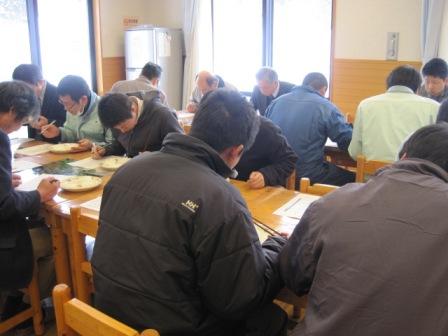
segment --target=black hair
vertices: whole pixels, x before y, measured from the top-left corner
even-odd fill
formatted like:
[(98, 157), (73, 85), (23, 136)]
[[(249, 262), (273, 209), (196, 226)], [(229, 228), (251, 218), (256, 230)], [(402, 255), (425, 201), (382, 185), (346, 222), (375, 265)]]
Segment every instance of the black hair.
[(15, 68), (13, 72), (12, 77), (14, 80), (20, 80), (32, 85), (37, 85), (38, 81), (43, 80), (42, 72), (41, 71), (40, 67), (34, 64), (21, 64)]
[(424, 77), (429, 76), (436, 77), (440, 78), (444, 80), (448, 77), (448, 66), (446, 61), (440, 58), (434, 58), (430, 60), (423, 66), (422, 71), (422, 73)]
[(77, 101), (83, 96), (90, 97), (90, 89), (88, 85), (84, 79), (78, 76), (72, 75), (68, 75), (61, 79), (58, 85), (57, 90), (58, 96), (66, 96), (66, 95), (70, 96), (72, 100)]
[(444, 100), (443, 100), (440, 106), (439, 107), (437, 118), (436, 122), (448, 122), (448, 98)]
[(253, 107), (248, 103), (246, 99), (237, 92), (230, 91), (223, 89), (218, 89), (208, 93), (202, 98), (197, 111), (194, 117), (190, 133), (190, 136), (197, 138), (205, 142), (219, 153), (228, 148), (240, 145), (244, 145), (244, 149), (248, 149), (254, 141), (259, 129), (259, 119)]
[(256, 74), (256, 79), (257, 81), (266, 80), (272, 83), (276, 81), (278, 81), (278, 76), (277, 72), (273, 69), (269, 67), (261, 67)]
[(312, 72), (308, 74), (307, 74), (304, 79), (302, 83), (302, 85), (306, 85), (311, 87), (317, 91), (323, 88), (328, 88), (328, 82), (324, 75), (318, 72)]
[(106, 128), (112, 128), (124, 121), (128, 119), (132, 118), (131, 107), (131, 102), (128, 96), (124, 94), (118, 93), (112, 93), (106, 95), (102, 97), (98, 105), (98, 112), (99, 118), (102, 124)]
[(405, 143), (399, 155), (401, 158), (405, 153), (407, 158), (411, 159), (414, 158), (427, 160), (439, 166), (448, 172), (448, 123), (443, 122), (426, 126), (419, 129), (413, 134), (409, 138)]
[(404, 65), (395, 68), (388, 76), (386, 82), (388, 88), (398, 85), (405, 86), (409, 88), (416, 93), (422, 82), (422, 79), (419, 72), (416, 69), (409, 65)]
[(39, 102), (33, 90), (23, 81), (9, 81), (0, 83), (0, 113), (7, 113), (12, 110), (15, 114), (16, 121), (20, 121), (26, 118), (31, 118), (36, 119), (39, 114)]
[(162, 68), (158, 65), (154, 63), (150, 62), (149, 62), (145, 64), (141, 72), (141, 75), (151, 80), (155, 78), (158, 79), (161, 77), (162, 72)]

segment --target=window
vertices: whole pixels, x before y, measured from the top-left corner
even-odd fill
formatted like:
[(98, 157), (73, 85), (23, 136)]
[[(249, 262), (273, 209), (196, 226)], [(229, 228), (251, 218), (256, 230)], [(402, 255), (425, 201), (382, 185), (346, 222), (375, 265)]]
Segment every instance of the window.
[(11, 80), (13, 69), (21, 63), (33, 63), (41, 66), (44, 78), (56, 86), (63, 75), (74, 74), (81, 76), (89, 83), (94, 82), (95, 78), (92, 73), (92, 51), (91, 38), (90, 10), (91, 0), (0, 0), (0, 30), (5, 33), (0, 34), (0, 43), (8, 48), (2, 55), (2, 66), (0, 70), (0, 81)]
[(273, 29), (273, 62), (272, 66), (278, 73), (279, 77), (282, 80), (297, 84), (302, 83), (303, 79), (308, 72), (322, 72), (329, 81), (330, 72), (332, 0), (274, 0), (274, 6)]
[(213, 71), (235, 86), (241, 91), (251, 91), (256, 82), (255, 75), (260, 66), (271, 66), (278, 72), (280, 80), (301, 84), (304, 77), (308, 72), (322, 72), (330, 81), (331, 42), (332, 0), (212, 0), (213, 32)]
[(213, 0), (213, 62), (214, 72), (219, 75), (226, 81), (234, 85), (241, 91), (252, 91), (256, 71), (262, 66), (262, 39), (263, 35), (262, 24), (262, 12), (263, 4), (261, 0)]
[(0, 43), (3, 47), (2, 58), (2, 65), (0, 68), (0, 81), (11, 80), (12, 72), (17, 65), (23, 63), (31, 63), (31, 58), (28, 25), (26, 0), (0, 0), (0, 31), (2, 32), (0, 36)]
[[(89, 22), (88, 5), (87, 0), (38, 0), (38, 21), (39, 35), (42, 69), (44, 76), (48, 81), (56, 85), (65, 75), (71, 74), (78, 75), (84, 78), (88, 83), (92, 83)], [(66, 15), (61, 15), (61, 13), (66, 13)]]

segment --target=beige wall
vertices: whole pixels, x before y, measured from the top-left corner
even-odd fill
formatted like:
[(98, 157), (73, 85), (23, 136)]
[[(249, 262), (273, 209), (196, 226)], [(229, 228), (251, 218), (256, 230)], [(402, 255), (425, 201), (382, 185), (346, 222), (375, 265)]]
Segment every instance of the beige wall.
[(100, 0), (100, 13), (101, 27), (102, 49), (103, 57), (122, 57), (124, 54), (124, 43), (123, 38), (124, 34), (123, 17), (137, 17), (140, 24), (151, 24), (171, 28), (182, 28), (184, 11), (184, 0), (128, 0), (124, 1), (108, 0)]
[(421, 16), (422, 0), (336, 0), (336, 15), (335, 58), (344, 59), (356, 59), (385, 60), (387, 32), (399, 32), (399, 47), (398, 60), (405, 60), (409, 61), (420, 60), (420, 42)]

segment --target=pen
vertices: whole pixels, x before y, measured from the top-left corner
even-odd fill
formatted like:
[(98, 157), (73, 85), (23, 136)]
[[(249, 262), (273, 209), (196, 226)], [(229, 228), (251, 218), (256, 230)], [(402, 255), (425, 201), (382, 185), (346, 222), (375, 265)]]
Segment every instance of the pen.
[(46, 125), (41, 128), (41, 134), (42, 134), (52, 125), (57, 121), (55, 120), (53, 120), (50, 124)]

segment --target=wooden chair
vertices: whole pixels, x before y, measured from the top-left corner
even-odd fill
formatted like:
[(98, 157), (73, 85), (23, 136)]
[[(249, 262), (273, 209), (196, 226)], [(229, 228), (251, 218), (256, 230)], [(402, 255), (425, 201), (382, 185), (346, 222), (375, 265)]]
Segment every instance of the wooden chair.
[(300, 192), (305, 193), (322, 196), (326, 194), (339, 188), (338, 186), (323, 184), (317, 184), (311, 185), (310, 180), (309, 178), (301, 178), (300, 183)]
[(31, 318), (33, 319), (33, 326), (35, 335), (44, 335), (43, 317), (40, 299), (40, 297), (37, 276), (37, 270), (35, 265), (33, 276), (31, 281), (27, 288), (23, 291), (29, 296), (30, 300), (30, 305), (31, 307), (8, 319), (4, 321), (0, 322), (0, 334), (5, 333), (18, 325), (23, 322)]
[(358, 182), (362, 183), (365, 181), (366, 175), (371, 175), (373, 174), (379, 169), (390, 164), (392, 162), (384, 161), (380, 161), (372, 160), (368, 161), (364, 156), (360, 155), (358, 157), (357, 155), (356, 177), (356, 182)]
[(288, 178), (286, 182), (286, 189), (291, 190), (295, 190), (296, 178), (296, 170), (294, 169), (290, 176)]
[(76, 335), (87, 336), (136, 336), (140, 335), (145, 336), (158, 336), (159, 334), (156, 330), (150, 329), (144, 331), (140, 334), (135, 330), (124, 324), (99, 311), (91, 306), (75, 298), (72, 298), (70, 288), (64, 284), (59, 284), (53, 290), (53, 297), (57, 329), (57, 336), (72, 336)]
[(89, 215), (81, 214), (81, 209), (78, 207), (73, 207), (70, 209), (71, 219), (69, 243), (69, 247), (73, 260), (71, 260), (75, 278), (73, 280), (76, 297), (80, 300), (88, 304), (91, 304), (91, 293), (93, 292), (92, 273), (91, 263), (87, 260), (86, 255), (85, 235), (89, 236), (96, 237), (98, 226), (98, 218)]

